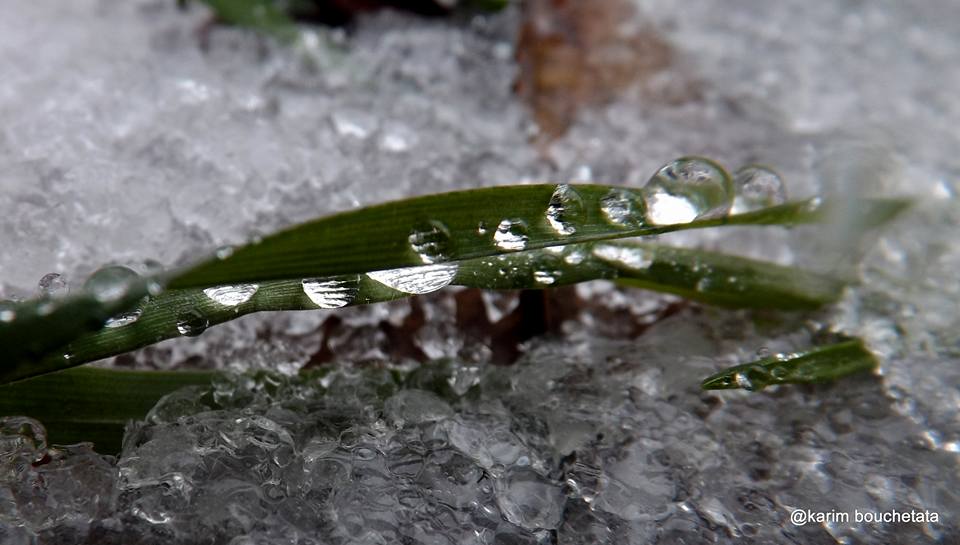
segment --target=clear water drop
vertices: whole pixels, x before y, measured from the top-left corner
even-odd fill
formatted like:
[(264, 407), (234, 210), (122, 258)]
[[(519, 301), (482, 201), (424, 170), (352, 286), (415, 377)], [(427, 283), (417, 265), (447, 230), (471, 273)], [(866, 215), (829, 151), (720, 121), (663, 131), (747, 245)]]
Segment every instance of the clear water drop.
[(545, 285), (551, 285), (557, 282), (557, 277), (560, 275), (554, 271), (536, 270), (533, 274), (534, 281), (538, 284)]
[(627, 247), (618, 245), (606, 244), (599, 244), (593, 248), (592, 253), (595, 257), (612, 264), (616, 266), (622, 266), (636, 270), (648, 269), (653, 263), (654, 259), (653, 252), (645, 248), (637, 247)]
[(573, 248), (565, 255), (563, 259), (566, 264), (573, 265), (578, 265), (582, 263), (586, 257), (584, 252), (578, 248)]
[(424, 294), (436, 291), (450, 284), (455, 277), (459, 266), (455, 263), (447, 263), (378, 271), (367, 273), (368, 277), (395, 290), (410, 294)]
[(176, 326), (179, 333), (185, 336), (197, 336), (204, 332), (209, 325), (209, 320), (204, 314), (194, 309), (185, 310), (178, 314), (177, 319)]
[(141, 309), (135, 309), (135, 310), (123, 313), (108, 319), (104, 324), (106, 328), (117, 328), (134, 323), (138, 320), (142, 313)]
[(222, 260), (229, 258), (234, 252), (233, 246), (226, 245), (218, 248), (215, 252), (217, 259)]
[(636, 192), (621, 188), (611, 189), (600, 201), (601, 211), (606, 221), (615, 226), (623, 228), (637, 227), (642, 223), (643, 215), (643, 203)]
[(748, 165), (738, 170), (734, 176), (735, 195), (731, 213), (744, 213), (782, 204), (786, 201), (786, 192), (784, 183), (780, 175), (775, 171), (768, 167), (760, 165)]
[(696, 157), (684, 157), (667, 164), (658, 171), (647, 183), (643, 189), (647, 220), (654, 225), (682, 224), (691, 222), (697, 219), (708, 219), (720, 217), (728, 214), (733, 203), (734, 193), (733, 181), (724, 168), (712, 160)]
[(551, 196), (546, 212), (546, 217), (550, 225), (558, 234), (566, 236), (576, 232), (576, 223), (583, 221), (584, 211), (583, 199), (575, 189), (568, 184), (559, 184)]
[(432, 220), (415, 226), (407, 238), (411, 247), (423, 263), (430, 264), (447, 261), (449, 249), (451, 241), (449, 229), (439, 221)]
[(520, 219), (503, 219), (499, 224), (493, 238), (496, 246), (502, 249), (512, 251), (517, 251), (525, 249), (528, 241), (527, 228), (527, 223)]
[(227, 285), (203, 289), (203, 292), (208, 298), (221, 305), (229, 307), (237, 306), (248, 301), (255, 295), (259, 288), (258, 284), (239, 284), (235, 285)]
[(480, 235), (485, 235), (488, 231), (488, 227), (486, 222), (481, 220), (478, 224), (477, 233)]
[(96, 271), (84, 282), (84, 289), (88, 291), (99, 301), (104, 303), (117, 301), (126, 296), (135, 282), (139, 279), (139, 275), (131, 269), (123, 266), (107, 266)]
[(48, 273), (41, 278), (38, 284), (39, 295), (45, 297), (61, 297), (67, 295), (69, 291), (68, 283), (63, 275), (56, 273)]
[(303, 279), (302, 284), (303, 291), (312, 302), (320, 308), (327, 309), (340, 308), (348, 305), (356, 299), (359, 288), (359, 276), (353, 276), (346, 278), (321, 278)]
[(0, 300), (0, 322), (5, 323), (9, 323), (14, 321), (16, 317), (16, 301), (10, 300)]

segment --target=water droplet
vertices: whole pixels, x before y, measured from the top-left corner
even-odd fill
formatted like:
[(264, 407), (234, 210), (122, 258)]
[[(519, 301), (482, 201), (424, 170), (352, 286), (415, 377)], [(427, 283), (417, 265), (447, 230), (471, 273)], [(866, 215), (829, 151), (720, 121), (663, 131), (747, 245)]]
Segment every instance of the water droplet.
[(135, 309), (135, 310), (123, 313), (108, 319), (105, 324), (105, 327), (110, 328), (117, 328), (131, 324), (137, 321), (141, 315), (142, 311), (139, 309)]
[(16, 317), (16, 302), (11, 300), (2, 300), (0, 303), (0, 322), (7, 323), (14, 321)]
[(643, 215), (643, 205), (636, 192), (621, 188), (616, 188), (610, 190), (600, 201), (601, 211), (607, 222), (618, 227), (628, 228), (640, 226)]
[(786, 195), (785, 186), (781, 177), (777, 172), (767, 167), (759, 165), (748, 165), (738, 170), (734, 176), (735, 196), (731, 213), (744, 213), (782, 204), (786, 201)]
[(554, 284), (557, 280), (558, 273), (554, 271), (546, 271), (538, 270), (533, 273), (534, 281), (539, 284), (546, 285), (550, 285)]
[(223, 260), (229, 258), (234, 252), (234, 246), (226, 245), (218, 248), (215, 252), (217, 259)]
[(179, 333), (185, 336), (197, 336), (204, 332), (209, 325), (209, 321), (206, 316), (197, 310), (184, 310), (178, 314), (176, 326)]
[(497, 247), (506, 250), (513, 251), (517, 251), (525, 249), (528, 239), (526, 223), (522, 220), (518, 219), (504, 219), (499, 224), (493, 238)]
[(566, 236), (576, 232), (575, 224), (583, 219), (584, 205), (581, 195), (569, 184), (560, 184), (556, 188), (551, 197), (546, 212), (546, 217), (551, 226), (558, 234)]
[(487, 233), (488, 231), (488, 227), (485, 221), (480, 221), (478, 224), (477, 232), (479, 235), (483, 235)]
[(724, 168), (712, 160), (696, 157), (686, 157), (674, 161), (664, 166), (648, 181), (643, 190), (646, 207), (646, 217), (649, 222), (656, 225), (680, 224), (692, 222), (696, 219), (707, 219), (721, 217), (728, 213), (732, 205), (734, 193), (733, 181)]
[(351, 276), (353, 277), (325, 279), (315, 278), (302, 280), (303, 291), (312, 302), (319, 307), (325, 309), (340, 308), (348, 305), (355, 300), (359, 287), (359, 276)]
[(599, 244), (593, 248), (592, 253), (595, 257), (617, 266), (622, 266), (636, 270), (646, 269), (650, 267), (654, 260), (653, 252), (645, 248), (637, 247), (628, 247), (619, 245), (607, 244)]
[(228, 285), (209, 288), (204, 289), (203, 292), (207, 297), (219, 304), (224, 306), (231, 307), (237, 306), (248, 301), (255, 295), (259, 288), (258, 284), (239, 284), (235, 285)]
[(84, 284), (84, 289), (90, 292), (99, 302), (113, 302), (122, 299), (128, 292), (134, 283), (139, 277), (136, 272), (126, 267), (120, 266), (108, 266), (100, 269), (91, 275)]
[(408, 237), (411, 247), (423, 263), (430, 264), (441, 262), (447, 260), (450, 243), (450, 233), (446, 226), (440, 222), (431, 220), (418, 225), (413, 229)]
[(458, 266), (455, 262), (445, 264), (429, 265), (371, 272), (366, 275), (370, 278), (393, 289), (410, 294), (423, 294), (436, 291), (450, 284), (456, 276)]
[(67, 295), (69, 291), (69, 287), (65, 277), (57, 273), (48, 273), (41, 278), (38, 284), (39, 294), (44, 297), (61, 297)]
[(568, 254), (564, 256), (564, 262), (570, 265), (578, 265), (582, 263), (586, 257), (584, 252), (577, 248), (572, 248)]

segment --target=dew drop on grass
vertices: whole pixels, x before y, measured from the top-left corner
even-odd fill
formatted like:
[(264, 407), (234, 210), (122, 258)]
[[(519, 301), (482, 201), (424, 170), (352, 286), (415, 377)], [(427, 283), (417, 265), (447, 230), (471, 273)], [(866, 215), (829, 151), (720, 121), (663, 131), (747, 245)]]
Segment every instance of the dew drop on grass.
[(259, 288), (258, 284), (239, 284), (235, 285), (227, 285), (203, 289), (203, 292), (208, 298), (221, 305), (229, 307), (233, 307), (249, 301), (255, 295)]
[(781, 177), (776, 171), (761, 165), (748, 165), (738, 170), (734, 176), (735, 195), (731, 212), (736, 214), (749, 212), (772, 206), (783, 204), (786, 200), (785, 186)]
[(0, 303), (0, 322), (5, 323), (9, 323), (14, 321), (16, 317), (16, 302), (11, 300), (2, 300)]
[(423, 263), (430, 264), (447, 261), (450, 243), (450, 233), (447, 227), (441, 222), (432, 220), (415, 226), (407, 238), (411, 247)]
[(127, 295), (133, 284), (139, 279), (139, 275), (131, 269), (123, 266), (107, 266), (96, 271), (84, 282), (84, 289), (88, 291), (99, 301), (103, 303), (118, 301)]
[(662, 167), (647, 183), (643, 189), (647, 220), (654, 225), (668, 225), (689, 223), (697, 219), (708, 219), (720, 217), (728, 214), (733, 203), (734, 191), (733, 181), (728, 173), (717, 163), (708, 159), (696, 157), (684, 157), (676, 160)]
[(514, 251), (519, 251), (525, 249), (528, 241), (527, 229), (527, 225), (522, 219), (503, 219), (499, 224), (493, 238), (497, 247), (505, 250)]
[(348, 278), (321, 278), (303, 279), (302, 284), (303, 291), (312, 302), (320, 308), (327, 309), (340, 308), (348, 305), (355, 300), (359, 289), (359, 276), (353, 276)]
[(478, 224), (477, 233), (480, 235), (485, 235), (488, 231), (488, 227), (485, 221), (480, 221)]
[(534, 280), (537, 284), (546, 285), (550, 285), (554, 284), (557, 280), (558, 273), (554, 272), (542, 270), (538, 270), (533, 273)]
[(601, 211), (606, 221), (616, 227), (627, 228), (639, 226), (643, 217), (642, 202), (636, 193), (628, 189), (616, 188), (610, 190), (600, 201)]
[(455, 277), (459, 266), (455, 263), (449, 263), (378, 271), (367, 273), (368, 277), (384, 285), (401, 292), (411, 294), (424, 294), (436, 291), (450, 284)]
[(622, 266), (636, 270), (647, 269), (653, 264), (653, 252), (645, 248), (637, 247), (633, 248), (609, 244), (599, 244), (593, 248), (592, 253), (597, 258), (616, 266)]
[(584, 211), (583, 199), (575, 189), (568, 184), (559, 184), (551, 196), (546, 212), (546, 217), (550, 225), (558, 234), (566, 236), (576, 232), (576, 224), (583, 221)]
[(41, 278), (38, 284), (39, 295), (45, 297), (61, 297), (67, 295), (69, 288), (65, 278), (61, 274), (55, 273), (48, 273)]
[(108, 319), (104, 325), (108, 328), (116, 328), (128, 325), (136, 322), (141, 315), (142, 311), (139, 309), (135, 309), (135, 310), (123, 313)]
[(176, 327), (179, 333), (185, 336), (197, 336), (204, 332), (209, 325), (209, 319), (200, 311), (193, 309), (180, 312), (177, 317)]

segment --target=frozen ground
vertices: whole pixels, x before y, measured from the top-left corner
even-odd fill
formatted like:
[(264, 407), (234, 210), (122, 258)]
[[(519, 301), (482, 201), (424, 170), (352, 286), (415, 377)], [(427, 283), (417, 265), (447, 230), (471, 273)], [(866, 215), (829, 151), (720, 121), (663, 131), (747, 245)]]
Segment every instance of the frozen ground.
[[(515, 367), (483, 366), (489, 354), (449, 325), (456, 310), (454, 297), (430, 297), (412, 343), (425, 357), (462, 363), (422, 364), (398, 354), (383, 324), (400, 325), (416, 311), (406, 303), (336, 313), (344, 322), (331, 329), (329, 312), (249, 317), (192, 339), (170, 341), (117, 364), (156, 367), (205, 366), (293, 370), (325, 350), (337, 360), (327, 394), (280, 377), (220, 384), (209, 397), (186, 391), (160, 405), (146, 422), (131, 429), (117, 460), (77, 447), (46, 452), (50, 463), (30, 465), (45, 454), (45, 444), (7, 427), (0, 439), (0, 542), (365, 543), (948, 543), (960, 540), (960, 337), (960, 249), (957, 245), (960, 105), (957, 101), (960, 7), (954, 2), (638, 2), (644, 15), (676, 52), (670, 67), (607, 106), (586, 110), (544, 158), (531, 144), (532, 117), (511, 92), (517, 11), (455, 24), (385, 14), (363, 19), (353, 34), (318, 29), (294, 49), (280, 50), (245, 32), (217, 29), (203, 53), (194, 32), (205, 16), (175, 12), (172, 2), (86, 2), (17, 2), (0, 19), (0, 277), (6, 297), (28, 296), (45, 273), (63, 273), (73, 287), (103, 263), (179, 262), (190, 255), (318, 215), (399, 197), (465, 187), (539, 180), (640, 184), (661, 164), (680, 155), (703, 154), (732, 166), (759, 160), (779, 167), (793, 196), (878, 187), (922, 198), (915, 213), (887, 230), (864, 260), (863, 283), (836, 308), (818, 315), (752, 317), (690, 306), (634, 338), (626, 324), (645, 320), (669, 299), (592, 284), (576, 291), (596, 304), (562, 324), (563, 337), (532, 341)], [(806, 347), (827, 328), (863, 336), (883, 359), (882, 374), (818, 388), (782, 388), (759, 394), (698, 392), (698, 378), (757, 353)], [(815, 268), (829, 267), (831, 233), (794, 231), (687, 234), (676, 241), (718, 247)], [(794, 508), (847, 511), (932, 510), (940, 515), (937, 524), (790, 524)], [(509, 309), (510, 298), (486, 301), (491, 319)], [(398, 383), (384, 367), (401, 367), (414, 375)], [(676, 100), (662, 96), (677, 86), (694, 89)]]

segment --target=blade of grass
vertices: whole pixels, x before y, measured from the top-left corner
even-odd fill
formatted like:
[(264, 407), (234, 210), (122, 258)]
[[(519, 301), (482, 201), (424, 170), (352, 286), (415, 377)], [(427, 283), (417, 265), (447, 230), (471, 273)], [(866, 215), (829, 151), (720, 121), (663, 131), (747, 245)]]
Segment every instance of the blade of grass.
[(831, 381), (854, 374), (873, 370), (879, 365), (876, 358), (863, 344), (861, 340), (855, 339), (798, 353), (776, 356), (729, 368), (709, 377), (702, 382), (702, 388), (710, 390), (723, 389), (736, 389), (759, 390), (771, 385), (803, 383), (817, 383)]
[[(645, 221), (640, 191), (597, 185), (560, 186), (543, 184), (486, 188), (420, 197), (347, 212), (301, 224), (239, 248), (227, 256), (211, 258), (167, 279), (170, 288), (204, 287), (231, 283), (338, 275), (484, 257), (522, 249), (532, 250), (557, 245), (659, 234), (674, 231), (725, 225), (788, 225), (816, 222), (827, 216), (818, 198), (791, 203), (749, 213), (676, 225), (651, 225)], [(906, 200), (865, 200), (856, 211), (874, 221), (893, 216), (906, 206)], [(559, 192), (564, 190), (577, 205), (568, 207), (562, 232), (555, 227), (557, 220), (547, 215)]]
[(49, 443), (70, 444), (82, 441), (93, 441), (100, 453), (115, 453), (119, 451), (125, 425), (130, 420), (141, 420), (161, 397), (184, 386), (209, 384), (215, 373), (179, 371), (175, 372), (151, 371), (132, 371), (85, 367), (61, 371), (24, 381), (0, 386), (0, 414), (29, 416), (42, 422), (47, 430)]
[[(250, 295), (245, 301), (234, 300), (232, 305), (220, 304), (202, 290), (170, 290), (144, 303), (136, 321), (117, 327), (107, 327), (78, 339), (68, 347), (72, 357), (67, 363), (60, 357), (50, 357), (20, 374), (0, 373), (0, 380), (11, 381), (127, 352), (165, 339), (182, 336), (187, 325), (192, 328), (188, 333), (199, 334), (207, 327), (258, 311), (305, 310), (382, 302), (410, 296), (410, 291), (431, 291), (448, 284), (487, 289), (537, 289), (599, 279), (615, 280), (624, 285), (677, 294), (703, 303), (736, 308), (767, 308), (785, 310), (809, 310), (837, 301), (845, 285), (838, 280), (818, 274), (735, 256), (706, 251), (624, 241), (568, 245), (440, 265), (402, 269), (406, 284), (392, 283), (409, 291), (394, 289), (374, 279), (383, 275), (348, 275), (323, 279), (274, 281), (253, 285), (227, 287), (220, 291), (206, 290), (216, 296), (233, 293)], [(436, 284), (424, 284), (425, 277), (437, 280)], [(395, 271), (386, 275), (387, 281), (400, 273)]]

